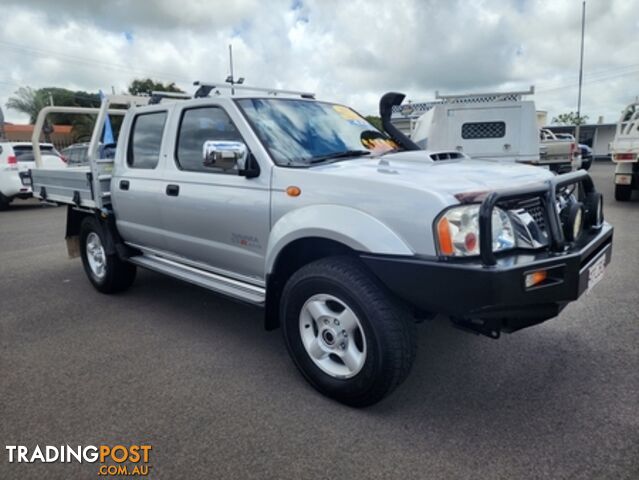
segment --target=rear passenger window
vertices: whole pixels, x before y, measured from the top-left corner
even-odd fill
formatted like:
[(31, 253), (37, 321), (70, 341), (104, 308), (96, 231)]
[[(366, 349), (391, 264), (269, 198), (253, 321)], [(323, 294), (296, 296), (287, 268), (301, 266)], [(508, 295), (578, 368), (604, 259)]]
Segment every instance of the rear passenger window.
[(186, 171), (191, 171), (213, 173), (238, 173), (203, 166), (203, 147), (205, 142), (213, 140), (234, 141), (242, 141), (241, 135), (226, 112), (221, 107), (202, 107), (185, 110), (180, 125), (176, 153), (176, 158), (179, 168)]
[(162, 139), (167, 112), (154, 112), (152, 113), (140, 114), (135, 117), (131, 133), (131, 138), (129, 142), (127, 158), (127, 163), (131, 168), (153, 169), (157, 166), (159, 159)]

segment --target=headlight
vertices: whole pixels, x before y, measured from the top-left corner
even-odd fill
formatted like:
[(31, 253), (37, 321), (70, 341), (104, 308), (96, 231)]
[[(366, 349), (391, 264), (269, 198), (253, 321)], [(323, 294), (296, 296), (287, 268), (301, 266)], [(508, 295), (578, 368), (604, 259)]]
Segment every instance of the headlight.
[[(479, 230), (479, 204), (455, 207), (448, 210), (439, 218), (436, 224), (436, 232), (439, 254), (447, 256), (470, 256), (479, 254), (480, 237)], [(506, 212), (498, 208), (494, 208), (492, 215), (492, 241), (493, 253), (513, 248), (515, 244), (514, 228)]]

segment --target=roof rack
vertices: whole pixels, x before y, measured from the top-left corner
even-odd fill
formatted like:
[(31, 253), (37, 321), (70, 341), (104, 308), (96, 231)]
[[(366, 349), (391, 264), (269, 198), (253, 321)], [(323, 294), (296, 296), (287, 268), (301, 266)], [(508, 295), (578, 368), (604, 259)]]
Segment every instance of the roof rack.
[(529, 90), (525, 91), (502, 92), (470, 94), (450, 95), (441, 95), (436, 91), (435, 97), (443, 103), (485, 103), (501, 101), (520, 101), (523, 95), (534, 95), (534, 86), (531, 86)]
[(192, 96), (186, 93), (176, 92), (156, 91), (152, 91), (150, 97), (149, 104), (159, 104), (162, 99), (172, 99), (187, 100), (192, 98)]
[(299, 91), (278, 89), (259, 87), (253, 87), (242, 85), (228, 85), (223, 82), (213, 83), (209, 83), (196, 81), (193, 85), (199, 87), (196, 91), (193, 97), (196, 98), (200, 98), (207, 97), (214, 90), (218, 91), (215, 93), (220, 94), (219, 90), (230, 90), (232, 95), (234, 94), (234, 90), (260, 92), (275, 96), (280, 95), (287, 95), (300, 96), (301, 98), (314, 99), (316, 93)]
[(405, 104), (393, 106), (392, 111), (393, 118), (417, 118), (438, 105), (447, 104), (459, 104), (482, 103), (513, 101), (521, 101), (524, 95), (530, 95), (534, 94), (534, 86), (531, 86), (529, 90), (525, 91), (500, 92), (488, 93), (474, 93), (454, 95), (441, 95), (436, 90), (435, 94), (436, 100), (427, 102), (409, 102)]

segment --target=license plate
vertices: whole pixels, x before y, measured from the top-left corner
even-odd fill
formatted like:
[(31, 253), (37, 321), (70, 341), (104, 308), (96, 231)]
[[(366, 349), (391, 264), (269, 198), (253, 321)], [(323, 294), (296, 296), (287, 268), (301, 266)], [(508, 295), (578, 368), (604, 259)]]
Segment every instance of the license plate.
[(605, 253), (591, 265), (588, 270), (588, 279), (587, 294), (600, 282), (604, 275), (606, 266), (606, 255)]

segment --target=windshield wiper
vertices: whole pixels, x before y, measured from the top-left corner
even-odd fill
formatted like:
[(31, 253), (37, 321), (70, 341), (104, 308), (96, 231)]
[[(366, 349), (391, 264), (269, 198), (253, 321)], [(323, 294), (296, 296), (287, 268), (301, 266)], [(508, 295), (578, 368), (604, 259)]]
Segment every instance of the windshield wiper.
[(367, 150), (347, 150), (345, 151), (337, 152), (321, 156), (314, 157), (310, 159), (309, 163), (314, 164), (322, 162), (329, 160), (337, 159), (349, 157), (356, 157), (368, 155), (372, 153)]

